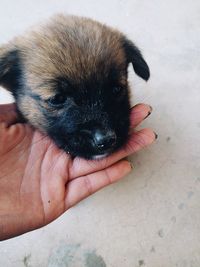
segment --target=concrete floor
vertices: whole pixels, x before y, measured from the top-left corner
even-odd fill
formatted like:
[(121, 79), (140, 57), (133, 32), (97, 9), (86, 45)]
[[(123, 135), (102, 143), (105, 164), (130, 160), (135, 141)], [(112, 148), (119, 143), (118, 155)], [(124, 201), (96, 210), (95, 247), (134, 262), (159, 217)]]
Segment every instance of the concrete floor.
[[(0, 44), (22, 32), (31, 25), (56, 12), (64, 12), (88, 16), (117, 27), (129, 35), (142, 50), (146, 59), (150, 66), (152, 75), (150, 80), (147, 84), (135, 76), (134, 72), (130, 68), (130, 81), (134, 91), (134, 102), (145, 102), (153, 105), (154, 113), (143, 123), (143, 127), (153, 127), (160, 137), (153, 146), (131, 157), (135, 167), (134, 172), (122, 181), (101, 191), (70, 210), (56, 221), (44, 228), (4, 242), (0, 242), (0, 266), (13, 267), (139, 267), (200, 267), (200, 73), (200, 0), (174, 0), (163, 1), (157, 0), (114, 0), (110, 1), (104, 0), (99, 1), (85, 0), (36, 0), (32, 1), (22, 0), (15, 1), (9, 0), (1, 0), (0, 17)], [(0, 96), (1, 102), (9, 101), (1, 89)]]

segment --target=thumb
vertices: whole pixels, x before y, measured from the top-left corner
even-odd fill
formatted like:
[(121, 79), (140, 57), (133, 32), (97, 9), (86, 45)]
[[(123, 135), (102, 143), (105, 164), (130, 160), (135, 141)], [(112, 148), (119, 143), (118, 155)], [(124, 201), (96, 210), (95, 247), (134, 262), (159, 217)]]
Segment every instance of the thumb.
[(8, 126), (9, 126), (18, 122), (19, 120), (16, 107), (16, 104), (12, 103), (10, 104), (0, 104), (0, 123), (4, 122)]

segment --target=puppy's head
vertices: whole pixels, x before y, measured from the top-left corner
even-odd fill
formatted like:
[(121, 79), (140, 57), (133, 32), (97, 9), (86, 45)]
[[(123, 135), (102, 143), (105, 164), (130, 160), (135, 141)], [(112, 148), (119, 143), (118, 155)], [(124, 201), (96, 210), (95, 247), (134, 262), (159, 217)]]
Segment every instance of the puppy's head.
[(149, 78), (149, 69), (140, 52), (131, 41), (126, 38), (123, 34), (104, 25), (89, 19), (70, 16), (55, 16), (48, 24), (21, 37), (15, 39), (7, 45), (0, 48), (0, 84), (12, 92), (15, 98), (19, 111), (26, 120), (35, 127), (50, 136), (58, 146), (75, 156), (91, 159), (103, 157), (120, 148), (128, 139), (130, 107), (129, 100), (129, 91), (127, 79), (127, 67), (131, 62), (137, 75), (146, 80)]

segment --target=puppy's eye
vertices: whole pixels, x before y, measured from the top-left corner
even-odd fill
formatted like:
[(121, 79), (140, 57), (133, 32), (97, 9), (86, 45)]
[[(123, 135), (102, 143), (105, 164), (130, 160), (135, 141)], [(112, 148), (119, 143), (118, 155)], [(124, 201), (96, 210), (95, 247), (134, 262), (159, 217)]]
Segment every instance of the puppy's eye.
[(65, 96), (64, 96), (61, 94), (56, 94), (56, 95), (48, 99), (47, 102), (50, 106), (55, 107), (62, 107), (66, 100)]

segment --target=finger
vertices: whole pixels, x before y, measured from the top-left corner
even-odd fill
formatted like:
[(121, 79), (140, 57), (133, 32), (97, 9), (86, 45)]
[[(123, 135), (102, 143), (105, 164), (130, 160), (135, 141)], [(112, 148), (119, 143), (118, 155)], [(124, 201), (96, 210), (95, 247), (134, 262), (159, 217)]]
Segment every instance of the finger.
[(150, 129), (143, 129), (139, 131), (132, 134), (127, 144), (121, 149), (108, 157), (101, 160), (85, 160), (81, 158), (75, 158), (69, 170), (69, 173), (70, 179), (73, 179), (80, 176), (86, 175), (93, 172), (103, 169), (109, 166), (125, 157), (126, 157), (136, 152), (149, 145), (154, 141), (156, 137), (154, 132)]
[(6, 104), (0, 105), (0, 123), (3, 122), (5, 122), (7, 126), (8, 126), (17, 122), (18, 121), (18, 117), (16, 109), (16, 105), (13, 103), (11, 104)]
[(117, 181), (127, 174), (131, 171), (131, 166), (129, 162), (124, 160), (119, 162), (118, 162), (111, 166), (103, 170), (93, 173), (92, 174), (80, 177), (73, 180), (68, 183), (66, 191), (65, 206), (66, 210), (73, 206), (80, 201), (104, 187)]
[(146, 104), (138, 104), (132, 108), (131, 111), (130, 119), (131, 121), (131, 128), (135, 128), (136, 127), (146, 118), (150, 115), (152, 111), (152, 107)]

